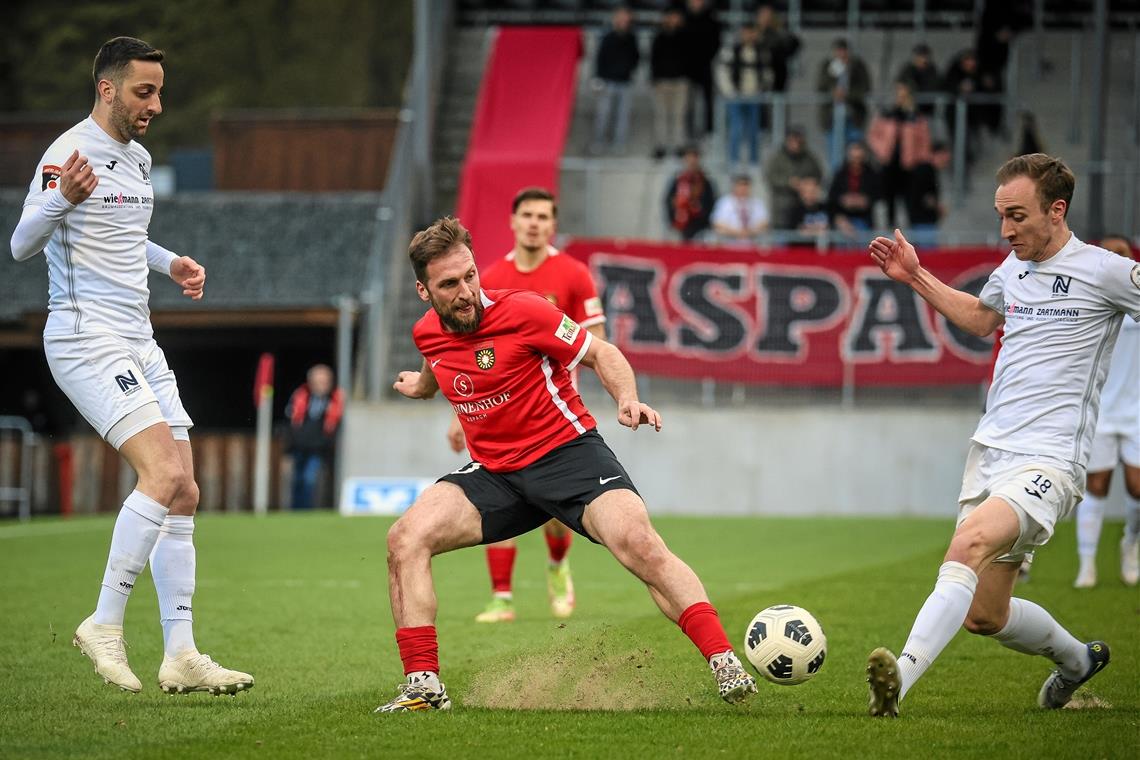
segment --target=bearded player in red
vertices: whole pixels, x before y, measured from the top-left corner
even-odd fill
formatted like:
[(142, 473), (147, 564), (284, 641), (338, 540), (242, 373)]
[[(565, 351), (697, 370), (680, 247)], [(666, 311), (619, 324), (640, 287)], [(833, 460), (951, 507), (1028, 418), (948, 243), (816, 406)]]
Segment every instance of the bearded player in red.
[[(516, 243), (510, 252), (481, 273), (481, 283), (486, 288), (528, 290), (540, 294), (596, 337), (605, 340), (605, 316), (588, 268), (583, 263), (562, 254), (550, 244), (556, 230), (557, 208), (554, 196), (545, 188), (529, 187), (522, 190), (513, 198), (510, 222)], [(567, 555), (573, 532), (556, 519), (549, 519), (543, 529), (548, 550), (547, 591), (552, 615), (557, 618), (569, 618), (574, 610), (575, 596)], [(516, 618), (512, 595), (512, 574), (517, 550), (515, 539), (488, 544), (486, 551), (492, 587), (492, 597), (485, 609), (474, 618), (481, 623), (511, 622)], [(448, 430), (448, 441), (454, 452), (463, 452), (466, 442), (462, 427), (457, 416)], [(576, 381), (576, 373), (571, 374), (572, 381)]]
[(393, 388), (412, 399), (432, 398), (440, 389), (459, 416), (473, 461), (445, 476), (423, 493), (388, 532), (389, 591), (398, 647), (407, 678), (396, 697), (377, 708), (377, 712), (450, 708), (451, 702), (440, 679), (435, 621), (437, 604), (431, 572), (431, 557), (454, 549), (511, 538), (538, 527), (554, 517), (588, 539), (604, 545), (624, 567), (646, 584), (655, 603), (695, 644), (712, 669), (721, 697), (734, 703), (757, 691), (754, 679), (742, 668), (697, 575), (668, 549), (651, 524), (646, 507), (625, 470), (597, 432), (595, 422), (571, 383), (570, 373), (579, 363), (592, 368), (617, 405), (618, 423), (635, 430), (642, 424), (661, 430), (659, 413), (638, 399), (633, 369), (618, 348), (591, 334), (539, 294), (517, 290), (482, 290), (468, 231), (452, 218), (443, 218), (416, 235), (409, 248), (420, 298), (433, 306), (414, 326), (413, 338), (424, 359), (420, 371), (401, 371)]

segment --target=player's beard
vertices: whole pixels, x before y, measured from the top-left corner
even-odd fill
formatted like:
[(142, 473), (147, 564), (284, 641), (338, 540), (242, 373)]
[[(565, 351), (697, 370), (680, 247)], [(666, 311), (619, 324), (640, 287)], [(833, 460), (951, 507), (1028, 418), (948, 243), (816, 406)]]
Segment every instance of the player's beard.
[(474, 301), (474, 313), (470, 319), (465, 320), (457, 316), (455, 307), (450, 305), (442, 306), (433, 297), (432, 304), (440, 318), (442, 324), (451, 332), (462, 334), (469, 334), (475, 332), (479, 326), (485, 309), (480, 299), (477, 295)]
[(143, 134), (135, 124), (135, 118), (120, 97), (116, 94), (111, 105), (111, 124), (126, 141), (139, 139)]

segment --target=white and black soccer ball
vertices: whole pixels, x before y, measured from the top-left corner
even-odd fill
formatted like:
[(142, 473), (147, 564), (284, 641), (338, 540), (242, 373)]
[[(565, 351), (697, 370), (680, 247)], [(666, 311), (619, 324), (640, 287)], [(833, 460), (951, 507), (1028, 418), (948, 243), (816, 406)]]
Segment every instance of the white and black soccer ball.
[(746, 630), (744, 648), (747, 658), (760, 675), (774, 684), (793, 685), (802, 683), (813, 677), (821, 668), (826, 657), (826, 637), (818, 621), (804, 609), (791, 605), (775, 605), (763, 610), (754, 617)]

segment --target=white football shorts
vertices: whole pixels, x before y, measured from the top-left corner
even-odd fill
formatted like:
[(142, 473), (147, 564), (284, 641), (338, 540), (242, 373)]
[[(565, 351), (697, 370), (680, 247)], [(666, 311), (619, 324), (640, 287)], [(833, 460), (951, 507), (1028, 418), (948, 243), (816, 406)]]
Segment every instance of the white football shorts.
[(45, 355), (56, 383), (91, 426), (105, 439), (117, 422), (149, 404), (155, 413), (134, 416), (131, 430), (117, 430), (116, 440), (107, 442), (117, 448), (132, 435), (158, 422), (164, 421), (171, 427), (189, 428), (194, 424), (181, 403), (174, 372), (169, 368), (164, 354), (153, 339), (125, 338), (105, 333), (82, 333), (71, 335), (44, 335)]
[(1010, 504), (1018, 516), (1021, 533), (1009, 553), (997, 558), (998, 562), (1020, 562), (1037, 547), (1045, 544), (1052, 537), (1056, 523), (1070, 513), (1083, 496), (1086, 476), (1085, 469), (1078, 464), (1049, 456), (1023, 454), (989, 447), (973, 441), (967, 459), (959, 500), (958, 525), (989, 497), (996, 496)]
[(1093, 438), (1088, 466), (1088, 472), (1100, 472), (1114, 470), (1122, 462), (1128, 466), (1140, 468), (1140, 429), (1129, 434), (1113, 432), (1103, 434), (1098, 432)]

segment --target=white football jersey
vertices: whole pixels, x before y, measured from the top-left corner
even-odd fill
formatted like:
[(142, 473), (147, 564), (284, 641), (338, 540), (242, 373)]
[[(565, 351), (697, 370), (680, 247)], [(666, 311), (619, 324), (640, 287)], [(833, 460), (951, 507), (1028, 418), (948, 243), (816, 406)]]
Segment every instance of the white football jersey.
[(45, 248), (49, 274), (49, 314), (44, 335), (107, 332), (126, 337), (151, 338), (146, 245), (154, 198), (150, 180), (151, 156), (136, 140), (125, 145), (112, 139), (90, 116), (57, 138), (41, 159), (38, 171), (30, 186), (25, 205), (42, 205), (58, 189), (62, 166), (74, 150), (87, 157), (99, 181), (91, 197), (66, 214)]
[(1020, 262), (1012, 252), (991, 275), (980, 295), (981, 302), (1005, 316), (1004, 335), (985, 412), (972, 439), (981, 444), (1013, 452), (1053, 456), (1086, 466), (1099, 408), (1101, 390), (1124, 314), (1140, 320), (1140, 264), (1072, 237), (1059, 252), (1045, 262)]
[(1125, 319), (1118, 337), (1102, 392), (1100, 413), (1097, 424), (1097, 432), (1130, 436), (1140, 438), (1140, 323)]

